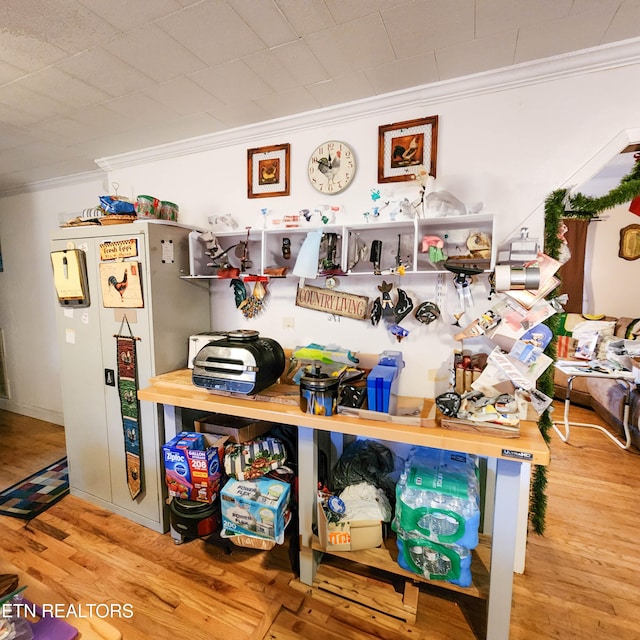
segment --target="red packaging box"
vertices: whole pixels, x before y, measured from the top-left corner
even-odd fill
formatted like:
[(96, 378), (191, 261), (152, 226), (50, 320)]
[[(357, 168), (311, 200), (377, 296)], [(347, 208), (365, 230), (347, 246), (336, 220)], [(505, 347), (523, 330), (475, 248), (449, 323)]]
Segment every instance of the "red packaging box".
[(205, 448), (193, 449), (186, 449), (178, 445), (193, 434), (184, 431), (163, 446), (165, 473), (165, 479), (170, 496), (192, 501), (211, 502), (216, 500), (221, 490), (224, 471), (223, 461), (225, 444), (228, 436), (220, 436), (213, 434), (196, 434), (203, 439)]

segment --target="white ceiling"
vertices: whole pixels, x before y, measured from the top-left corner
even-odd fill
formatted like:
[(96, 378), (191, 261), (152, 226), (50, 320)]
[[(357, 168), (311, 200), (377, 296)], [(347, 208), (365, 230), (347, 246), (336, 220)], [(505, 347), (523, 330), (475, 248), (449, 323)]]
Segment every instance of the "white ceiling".
[(640, 36), (640, 0), (1, 0), (0, 5), (0, 193), (30, 183), (95, 170), (95, 159), (417, 86), (628, 39)]

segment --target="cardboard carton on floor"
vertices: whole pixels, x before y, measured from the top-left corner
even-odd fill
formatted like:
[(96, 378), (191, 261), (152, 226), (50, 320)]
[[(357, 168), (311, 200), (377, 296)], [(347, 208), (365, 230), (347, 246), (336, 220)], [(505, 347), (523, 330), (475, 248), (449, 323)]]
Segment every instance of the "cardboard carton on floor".
[(255, 479), (240, 481), (230, 477), (221, 491), (221, 510), (224, 529), (230, 533), (250, 535), (282, 542), (286, 521), (286, 516), (290, 499), (290, 485), (272, 478), (264, 476)]
[(203, 417), (198, 421), (194, 421), (194, 427), (197, 432), (208, 433), (213, 433), (227, 436), (230, 442), (242, 443), (252, 440), (257, 437), (266, 433), (274, 426), (273, 423), (246, 418), (214, 413)]
[[(162, 447), (165, 467), (165, 479), (170, 496), (194, 501), (209, 502), (214, 502), (220, 493), (223, 476), (223, 469), (224, 447), (228, 436), (182, 432)], [(185, 443), (191, 443), (194, 448), (186, 448)]]
[(276, 544), (275, 540), (271, 540), (242, 534), (229, 538), (234, 545), (245, 548), (249, 548), (259, 550), (271, 550)]
[(321, 546), (329, 551), (355, 551), (378, 547), (383, 541), (381, 520), (341, 520), (337, 522), (328, 522), (325, 512), (320, 502), (317, 506), (318, 516), (318, 534)]

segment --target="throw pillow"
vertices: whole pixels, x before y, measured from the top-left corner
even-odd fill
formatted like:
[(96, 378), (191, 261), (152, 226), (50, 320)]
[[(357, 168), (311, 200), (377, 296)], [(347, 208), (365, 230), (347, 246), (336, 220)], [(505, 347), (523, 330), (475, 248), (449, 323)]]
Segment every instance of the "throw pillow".
[(640, 335), (640, 318), (638, 319), (634, 319), (627, 327), (625, 333), (625, 339), (629, 340), (633, 340), (637, 339)]
[[(593, 350), (587, 358), (606, 359), (606, 347), (608, 343), (614, 335), (616, 321), (588, 320), (583, 320), (574, 326), (572, 332), (572, 336), (580, 341), (585, 345), (585, 349), (593, 344)], [(576, 353), (577, 357), (585, 358), (584, 349), (580, 354)], [(594, 343), (593, 337), (595, 333), (596, 338)]]

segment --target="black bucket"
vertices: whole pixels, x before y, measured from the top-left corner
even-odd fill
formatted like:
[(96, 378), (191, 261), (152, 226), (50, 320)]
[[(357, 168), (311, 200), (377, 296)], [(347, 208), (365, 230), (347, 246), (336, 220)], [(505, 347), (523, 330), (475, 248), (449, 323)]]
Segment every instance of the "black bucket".
[(205, 537), (211, 535), (216, 529), (220, 521), (219, 514), (219, 509), (215, 503), (208, 503), (191, 501), (174, 498), (170, 504), (170, 519), (172, 528), (186, 538), (192, 538)]

